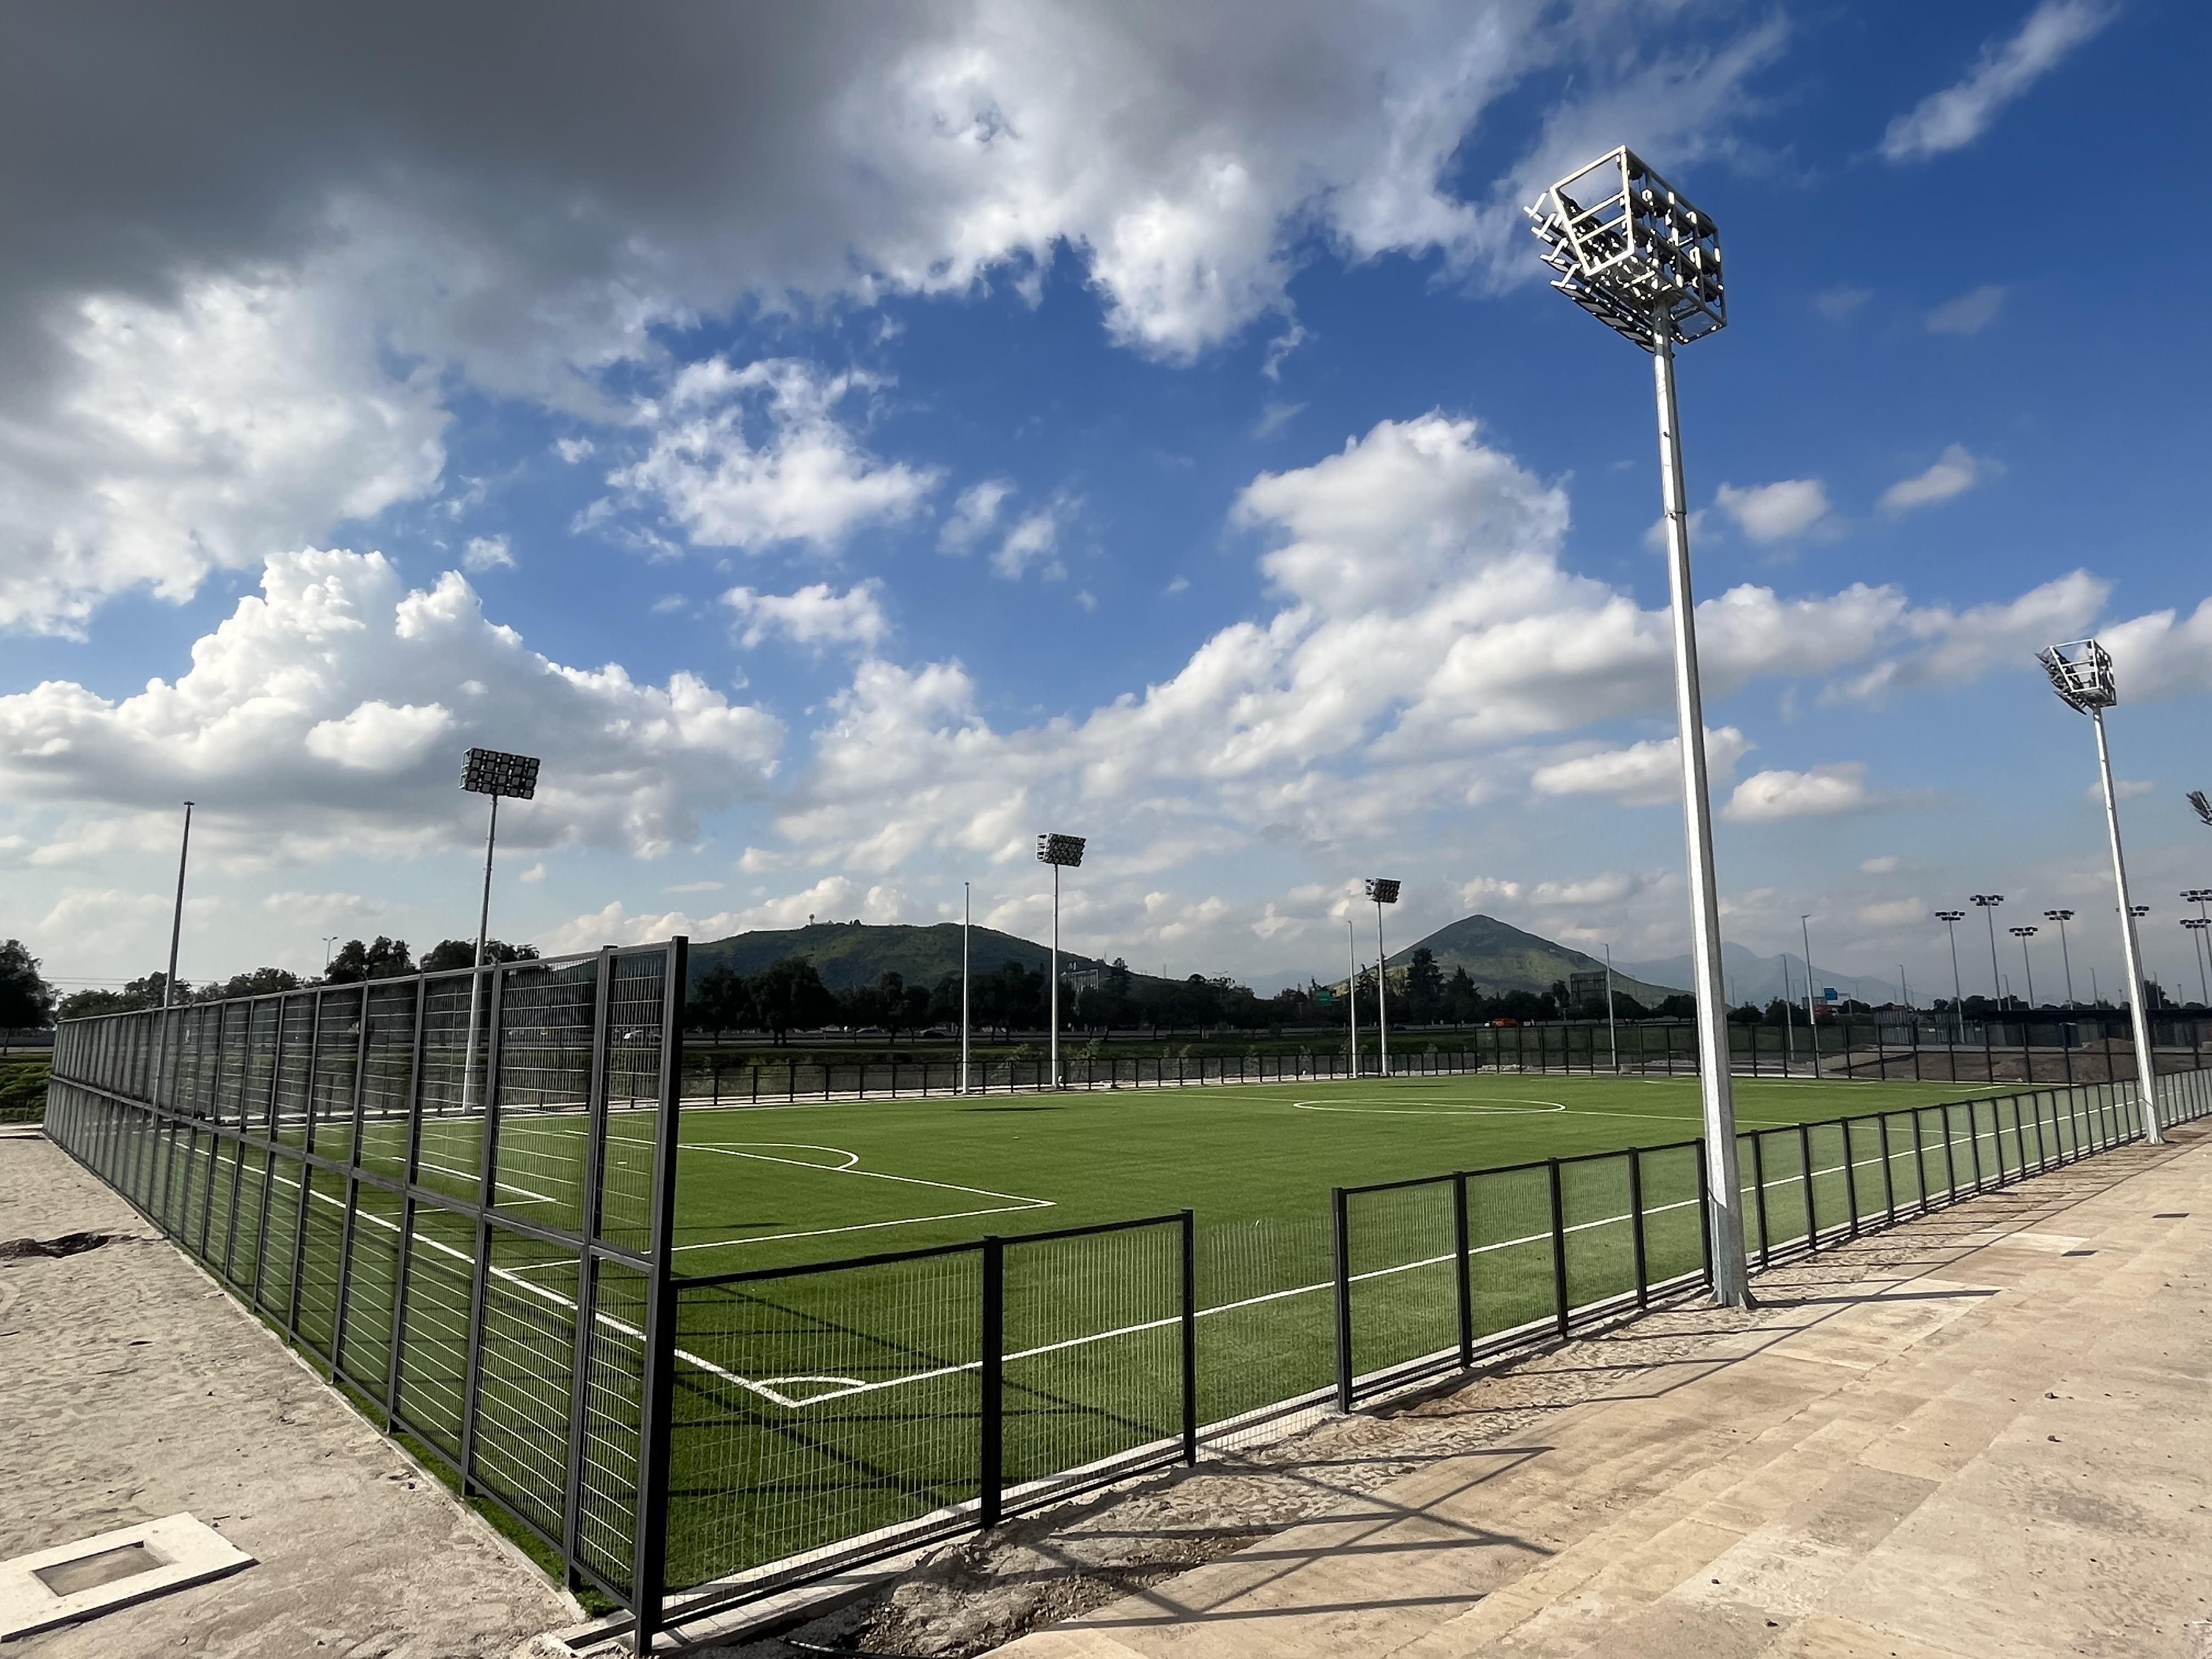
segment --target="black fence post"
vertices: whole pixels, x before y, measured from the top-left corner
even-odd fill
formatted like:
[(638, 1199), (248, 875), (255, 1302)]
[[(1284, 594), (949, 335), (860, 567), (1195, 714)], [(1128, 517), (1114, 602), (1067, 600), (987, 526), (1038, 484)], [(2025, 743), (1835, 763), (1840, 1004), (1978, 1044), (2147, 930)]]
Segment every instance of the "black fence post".
[(1632, 1147), (1629, 1151), (1629, 1178), (1632, 1253), (1636, 1285), (1637, 1304), (1639, 1310), (1648, 1307), (1648, 1267), (1646, 1228), (1643, 1194), (1640, 1149)]
[(654, 1632), (663, 1623), (669, 1526), (675, 1353), (680, 1308), (672, 1258), (676, 1220), (678, 1153), (680, 1145), (682, 1012), (688, 985), (688, 938), (677, 935), (668, 944), (662, 989), (660, 1088), (650, 1224), (653, 1270), (650, 1279), (641, 1381), (639, 1507), (635, 1520), (632, 1584), (635, 1650), (640, 1656), (650, 1653)]
[(606, 1067), (615, 951), (604, 947), (596, 965), (589, 1071), (586, 1082), (584, 1164), (579, 1219), (580, 1237), (575, 1334), (571, 1357), (569, 1422), (562, 1510), (562, 1547), (571, 1591), (583, 1583), (575, 1568), (580, 1557), (591, 1373), (596, 1315), (598, 1258), (592, 1249), (599, 1232), (603, 1211), (602, 1174), (607, 1109)]
[(489, 965), (481, 970), (489, 980), (486, 1009), (483, 1085), (479, 1099), (483, 1119), (478, 1151), (480, 1164), (473, 1234), (476, 1257), (471, 1264), (468, 1335), (462, 1388), (459, 1472), (464, 1499), (474, 1493), (477, 1445), (481, 1413), (483, 1334), (493, 1242), (489, 1213), (497, 1200), (498, 1115), (497, 1080), (501, 1060), (500, 1035), (504, 976), (501, 966)]
[(1813, 1158), (1809, 1124), (1801, 1123), (1798, 1127), (1801, 1157), (1801, 1174), (1808, 1227), (1807, 1246), (1808, 1253), (1817, 1252), (1819, 1226), (1814, 1186)]
[(1956, 1202), (1959, 1195), (1959, 1185), (1949, 1107), (1946, 1105), (1937, 1108), (1944, 1131), (1944, 1153), (1947, 1178), (1947, 1197), (1948, 1201)]
[(1843, 1163), (1848, 1216), (1848, 1235), (1855, 1239), (1861, 1231), (1856, 1173), (1856, 1159), (1852, 1130), (1853, 1119), (1843, 1118), (1838, 1121), (1841, 1136)]
[(1337, 1388), (1340, 1411), (1350, 1413), (1353, 1404), (1352, 1334), (1350, 1295), (1351, 1286), (1348, 1229), (1348, 1195), (1346, 1188), (1333, 1188), (1334, 1307)]
[(1762, 1269), (1771, 1266), (1771, 1232), (1764, 1168), (1763, 1145), (1764, 1132), (1755, 1130), (1750, 1137), (1753, 1162), (1754, 1206), (1759, 1231), (1759, 1254)]
[(1929, 1195), (1924, 1142), (1921, 1109), (1916, 1107), (1911, 1111), (1917, 1185), (1919, 1195), (1919, 1206), (1922, 1215), (1929, 1214), (1931, 1207)]
[(1455, 1270), (1455, 1296), (1460, 1364), (1462, 1370), (1473, 1368), (1473, 1319), (1470, 1236), (1468, 1174), (1457, 1171), (1453, 1176)]
[(1188, 1207), (1181, 1212), (1181, 1354), (1182, 1381), (1182, 1427), (1183, 1462), (1194, 1465), (1198, 1451), (1199, 1413), (1194, 1212)]
[(1563, 1340), (1568, 1334), (1570, 1322), (1569, 1291), (1560, 1159), (1554, 1158), (1547, 1160), (1551, 1226), (1553, 1251), (1553, 1273), (1557, 1331)]

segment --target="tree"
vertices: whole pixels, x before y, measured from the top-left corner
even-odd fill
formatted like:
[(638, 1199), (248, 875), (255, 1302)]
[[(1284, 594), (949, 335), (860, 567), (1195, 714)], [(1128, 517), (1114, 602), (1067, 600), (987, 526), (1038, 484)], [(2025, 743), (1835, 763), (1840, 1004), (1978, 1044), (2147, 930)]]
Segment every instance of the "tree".
[(1431, 949), (1420, 945), (1413, 951), (1406, 973), (1405, 989), (1409, 1024), (1433, 1024), (1443, 1012), (1444, 981)]
[(710, 1030), (718, 1040), (726, 1030), (750, 1028), (756, 1022), (756, 1012), (750, 981), (725, 965), (717, 965), (695, 979), (687, 1000), (685, 1020), (687, 1029)]
[[(160, 1006), (162, 1002), (167, 975), (158, 971), (126, 983), (121, 990), (93, 989), (75, 993), (63, 1000), (58, 1011), (59, 1018), (68, 1019)], [(180, 980), (177, 983), (177, 1000), (184, 1000), (191, 995), (190, 982)]]
[(398, 976), (415, 971), (407, 943), (380, 935), (369, 945), (356, 939), (345, 943), (332, 959), (324, 976), (325, 982), (333, 984)]
[(221, 983), (204, 983), (191, 994), (194, 1000), (206, 1001), (289, 991), (301, 988), (302, 981), (298, 975), (280, 968), (265, 967), (234, 975)]
[(0, 945), (0, 1031), (21, 1029), (41, 1029), (52, 1024), (56, 1012), (56, 994), (40, 973), (41, 960), (33, 957), (19, 940), (11, 939)]
[[(426, 973), (473, 967), (477, 959), (474, 940), (446, 939), (424, 954), (418, 969)], [(526, 945), (517, 945), (489, 938), (485, 943), (484, 960), (490, 964), (537, 959), (539, 954), (536, 946)]]
[(1655, 1017), (1662, 1018), (1689, 1019), (1697, 1017), (1697, 1005), (1694, 996), (1686, 994), (1677, 994), (1662, 1000), (1653, 1011)]
[(837, 1009), (836, 1000), (823, 983), (811, 960), (803, 957), (779, 958), (749, 982), (757, 1018), (776, 1043), (783, 1043), (789, 1030), (819, 1026)]

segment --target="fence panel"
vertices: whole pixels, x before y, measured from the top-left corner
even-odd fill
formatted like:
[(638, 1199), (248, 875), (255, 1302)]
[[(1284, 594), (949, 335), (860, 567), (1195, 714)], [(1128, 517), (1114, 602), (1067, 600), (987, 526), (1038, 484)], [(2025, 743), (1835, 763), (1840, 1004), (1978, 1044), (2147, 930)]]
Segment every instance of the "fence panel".
[[(572, 1583), (634, 1600), (651, 1296), (671, 1222), (655, 1190), (657, 1146), (676, 1107), (659, 1086), (686, 961), (682, 940), (575, 958), (297, 991), (66, 1023), (57, 1034), (47, 1132), (377, 1415), (529, 1529)], [(606, 1158), (609, 1085), (621, 1089), (627, 1128)]]

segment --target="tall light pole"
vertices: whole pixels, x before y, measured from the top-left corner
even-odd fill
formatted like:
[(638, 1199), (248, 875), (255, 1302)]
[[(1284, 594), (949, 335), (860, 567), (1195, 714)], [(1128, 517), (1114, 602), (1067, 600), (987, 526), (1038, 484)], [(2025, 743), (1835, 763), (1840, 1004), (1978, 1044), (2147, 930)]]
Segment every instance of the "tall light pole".
[(173, 1005), (188, 858), (191, 820), (195, 803), (188, 799), (183, 803), (185, 811), (180, 843), (179, 871), (173, 908), (172, 934), (162, 994), (160, 1046), (156, 1060), (154, 1098), (158, 1105), (162, 1098), (170, 1024), (170, 1012)]
[(319, 936), (325, 945), (325, 973), (326, 976), (331, 961), (335, 945), (343, 935)]
[(1624, 145), (1556, 183), (1528, 211), (1558, 291), (1653, 357), (1673, 630), (1675, 689), (1693, 938), (1693, 985), (1697, 1006), (1715, 1297), (1723, 1306), (1747, 1306), (1749, 1297), (1726, 1028), (1713, 846), (1674, 362), (1675, 348), (1718, 331), (1727, 321), (1717, 227)]
[(2180, 925), (2191, 932), (2197, 962), (2200, 973), (2200, 1006), (2212, 1006), (2212, 984), (2209, 984), (2206, 969), (2203, 930), (2212, 926), (2212, 920), (2201, 916), (2181, 919)]
[(2062, 961), (2064, 970), (2068, 1006), (2070, 1011), (2076, 1006), (2070, 975), (2070, 956), (2065, 924), (2074, 918), (2075, 913), (2070, 908), (2051, 908), (2044, 912), (2045, 918), (2057, 924), (2061, 933)]
[(2001, 968), (1994, 930), (1994, 915), (1996, 909), (2007, 901), (2002, 894), (1970, 894), (1970, 901), (1984, 916), (1990, 945), (1992, 970), (1992, 997), (2001, 1014), (2008, 994)]
[(1398, 902), (1402, 882), (1388, 878), (1367, 878), (1364, 884), (1366, 896), (1376, 903), (1378, 948), (1377, 1020), (1380, 1073), (1386, 1079), (1389, 1074), (1387, 1040), (1387, 955), (1383, 940), (1383, 906)]
[(1348, 917), (1346, 921), (1349, 958), (1347, 996), (1350, 1037), (1351, 1075), (1356, 1080), (1360, 1074), (1360, 1059), (1358, 1048), (1357, 995), (1356, 992), (1358, 969), (1355, 923)]
[(1086, 843), (1086, 838), (1048, 832), (1038, 837), (1037, 857), (1052, 868), (1054, 883), (1051, 957), (1049, 1063), (1053, 1088), (1063, 1087), (1060, 1065), (1059, 963), (1060, 877), (1060, 869), (1080, 867)]
[(1954, 967), (1954, 1033), (1956, 1041), (1963, 1042), (1963, 996), (1955, 938), (1955, 923), (1964, 918), (1965, 912), (1954, 909), (1945, 909), (1933, 913), (1936, 918), (1945, 922), (1949, 937), (1950, 952)]
[(2032, 1012), (2038, 1006), (2033, 988), (2032, 964), (2028, 949), (2028, 942), (2039, 930), (2033, 925), (2012, 927), (2008, 931), (2020, 940), (2022, 951), (2025, 978), (2027, 988), (2027, 1000), (2028, 1012)]
[(540, 758), (473, 747), (466, 751), (462, 784), (463, 791), (486, 795), (490, 799), (480, 921), (471, 979), (470, 1015), (462, 1086), (462, 1109), (465, 1115), (471, 1108), (483, 1002), (483, 976), (496, 831), (497, 802), (501, 798), (533, 799)]
[(1801, 914), (1801, 934), (1806, 966), (1806, 995), (1808, 1024), (1808, 1041), (1811, 1046), (1814, 1078), (1819, 1079), (1821, 1075), (1814, 999), (1814, 970), (1810, 957), (1808, 914)]
[(1613, 971), (1610, 961), (1609, 942), (1603, 946), (1606, 976), (1608, 1042), (1611, 1068), (1616, 1073), (1620, 1071), (1615, 1024)]
[(971, 966), (970, 935), (972, 922), (972, 883), (963, 880), (963, 915), (962, 933), (960, 1091), (963, 1096), (970, 1091)]
[(2185, 902), (2195, 903), (2198, 908), (2197, 926), (2191, 930), (2198, 949), (2197, 952), (2200, 969), (2200, 1001), (2212, 1006), (2212, 986), (2208, 986), (2207, 963), (2212, 960), (2212, 948), (2208, 947), (2203, 930), (2208, 924), (2206, 905), (2212, 901), (2212, 888), (2195, 888), (2183, 891), (2180, 896)]
[(2157, 1112), (2153, 1051), (2134, 912), (2130, 905), (2104, 714), (2118, 700), (2110, 654), (2094, 639), (2053, 645), (2038, 654), (2057, 694), (2073, 710), (2090, 715), (2094, 724), (2118, 896), (2122, 915), (2124, 954), (2130, 989), (2132, 1033), (2136, 1053), (2137, 1087), (2146, 1140), (2154, 1145), (2164, 1142)]

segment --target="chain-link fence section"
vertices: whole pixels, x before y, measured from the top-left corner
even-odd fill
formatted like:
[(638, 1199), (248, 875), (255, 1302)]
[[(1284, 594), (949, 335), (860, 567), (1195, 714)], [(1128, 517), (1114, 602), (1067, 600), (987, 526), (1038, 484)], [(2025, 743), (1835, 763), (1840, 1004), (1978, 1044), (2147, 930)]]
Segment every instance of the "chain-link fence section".
[(532, 1534), (572, 1585), (657, 1609), (660, 1581), (653, 1468), (665, 1462), (651, 1407), (672, 1191), (678, 1045), (686, 944), (666, 945), (133, 1012), (65, 1023), (57, 1035), (46, 1131), (320, 1366), (362, 1408)]
[[(1336, 1400), (1344, 1411), (1380, 1395), (1649, 1303), (1650, 1297), (1711, 1282), (1702, 1140), (1335, 1190)], [(2099, 1082), (1741, 1133), (1739, 1137), (1747, 1254), (1761, 1267), (2143, 1138), (2135, 1090)], [(2160, 1076), (2157, 1100), (2164, 1125), (2212, 1115), (2212, 1070)]]

